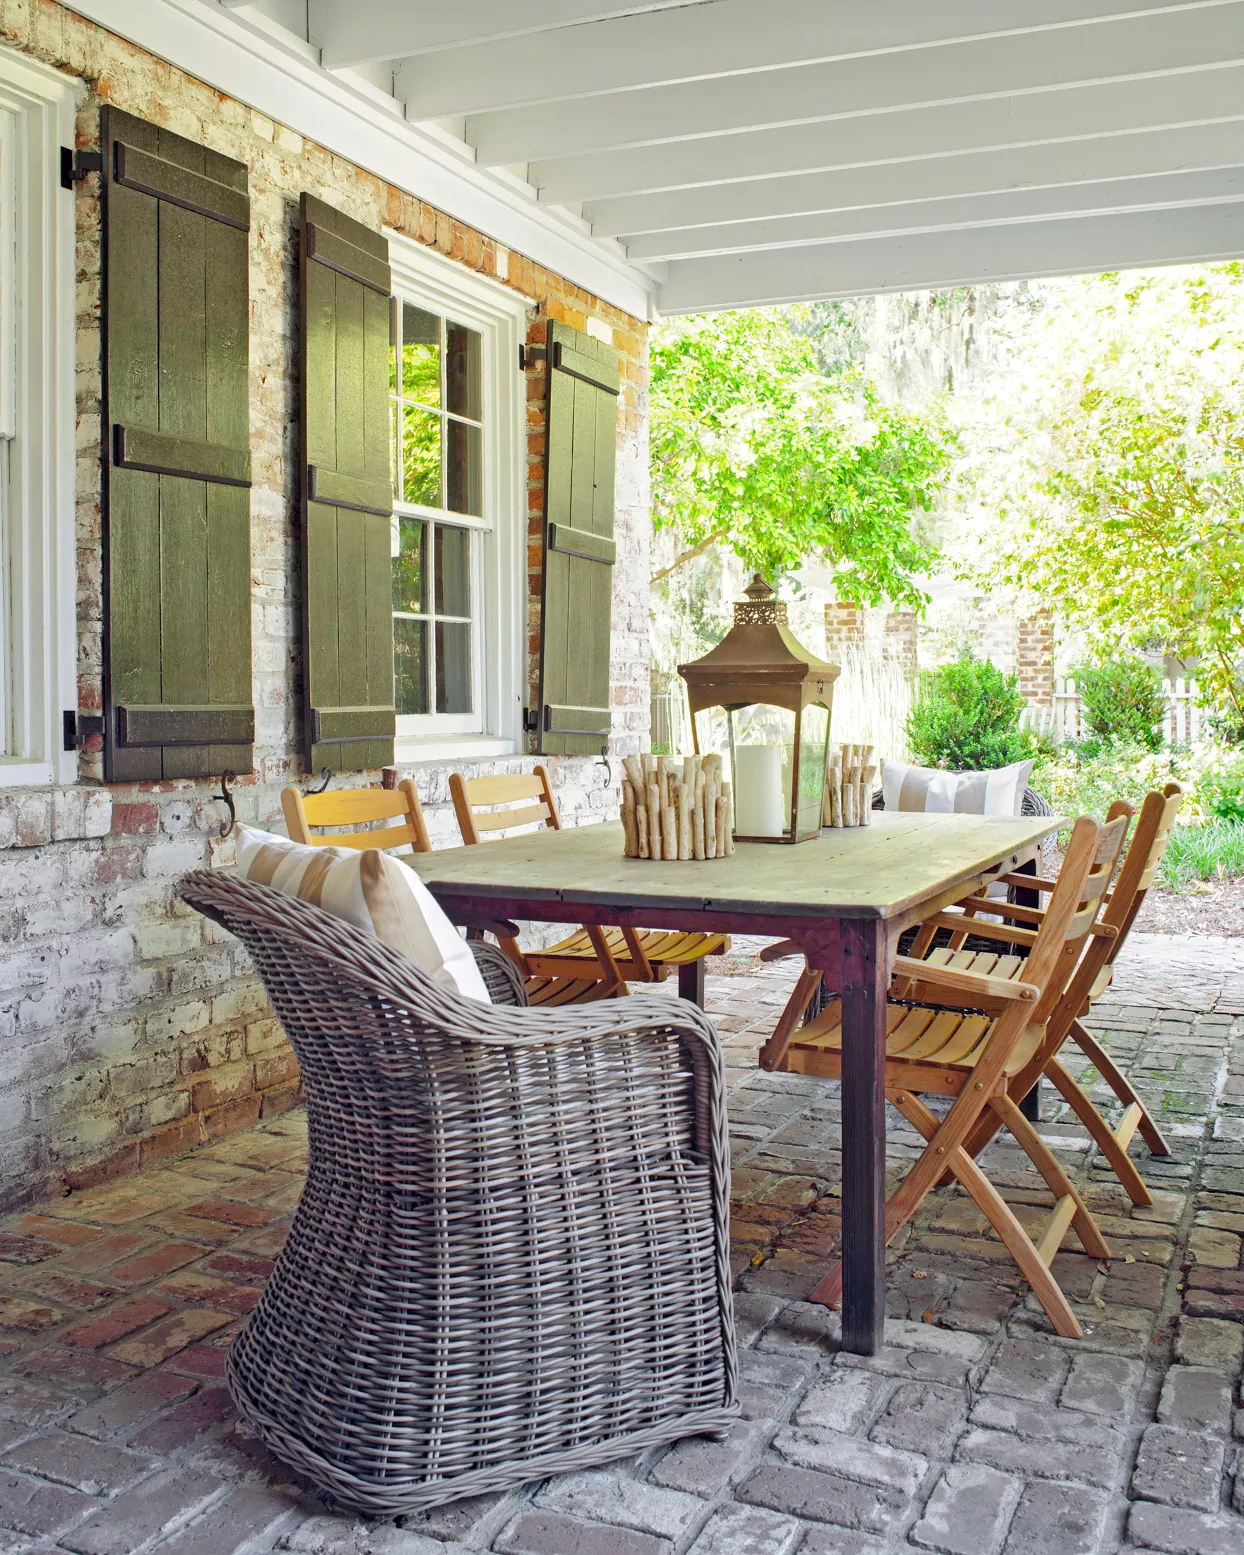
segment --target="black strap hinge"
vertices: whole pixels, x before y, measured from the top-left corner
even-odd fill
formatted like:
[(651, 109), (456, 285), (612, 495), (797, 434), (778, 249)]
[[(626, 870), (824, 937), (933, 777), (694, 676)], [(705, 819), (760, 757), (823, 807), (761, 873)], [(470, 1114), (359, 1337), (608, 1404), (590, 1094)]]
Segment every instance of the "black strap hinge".
[(103, 169), (102, 153), (98, 151), (75, 151), (68, 147), (61, 147), (61, 158), (60, 181), (63, 189), (72, 190), (76, 184), (84, 180), (90, 173), (102, 173)]
[(524, 708), (522, 718), (522, 725), (524, 733), (534, 733), (539, 732), (539, 710)]
[(519, 356), (519, 369), (521, 373), (531, 369), (536, 363), (545, 362), (547, 354), (546, 347), (542, 345), (527, 346), (521, 343), (518, 348)]
[(105, 721), (102, 715), (82, 715), (73, 710), (64, 710), (62, 715), (63, 721), (63, 738), (62, 747), (65, 752), (72, 752), (85, 746), (87, 740), (93, 736), (103, 737), (105, 732)]

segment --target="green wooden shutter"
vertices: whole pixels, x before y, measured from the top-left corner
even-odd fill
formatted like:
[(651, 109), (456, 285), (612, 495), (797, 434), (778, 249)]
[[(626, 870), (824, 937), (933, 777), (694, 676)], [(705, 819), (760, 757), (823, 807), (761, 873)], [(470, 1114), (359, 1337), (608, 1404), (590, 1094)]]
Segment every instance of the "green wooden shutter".
[(539, 750), (552, 754), (599, 754), (606, 746), (610, 731), (610, 651), (612, 584), (616, 547), (613, 539), (617, 412), (620, 383), (617, 352), (600, 341), (555, 320), (549, 325), (545, 531), (541, 631)]
[(390, 277), (387, 239), (304, 192), (301, 203), (302, 462), (306, 750), (311, 771), (375, 769), (393, 762), (395, 725), (392, 606), (391, 516), (393, 505), (389, 425)]
[(250, 481), (248, 350), (248, 185), (245, 165), (108, 106), (102, 111), (104, 275), (103, 337), (105, 774), (109, 781), (203, 776), (252, 769), (254, 729), (251, 668)]

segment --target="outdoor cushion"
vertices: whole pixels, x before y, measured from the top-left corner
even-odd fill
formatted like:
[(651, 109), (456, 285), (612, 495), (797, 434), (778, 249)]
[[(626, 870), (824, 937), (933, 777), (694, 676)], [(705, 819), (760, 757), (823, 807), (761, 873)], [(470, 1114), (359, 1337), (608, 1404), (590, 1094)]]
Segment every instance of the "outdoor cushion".
[(394, 948), (433, 980), (472, 1000), (492, 1002), (470, 949), (418, 876), (400, 861), (378, 850), (303, 845), (253, 827), (238, 825), (238, 871), (241, 877), (292, 895), (338, 917)]
[(1029, 759), (997, 770), (953, 772), (885, 761), (883, 765), (882, 782), (885, 809), (889, 811), (950, 812), (1019, 817), (1033, 764)]

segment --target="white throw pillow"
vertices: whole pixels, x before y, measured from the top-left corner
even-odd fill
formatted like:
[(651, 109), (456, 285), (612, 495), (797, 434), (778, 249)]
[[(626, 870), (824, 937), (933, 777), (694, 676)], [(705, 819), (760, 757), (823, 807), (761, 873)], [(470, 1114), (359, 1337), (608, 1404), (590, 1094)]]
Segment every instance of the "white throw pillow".
[(1018, 817), (1021, 813), (1022, 801), (1031, 776), (1033, 761), (1029, 760), (991, 771), (956, 773), (887, 761), (883, 763), (882, 784), (886, 811), (949, 812)]
[(241, 876), (313, 904), (393, 947), (432, 979), (464, 997), (488, 1003), (492, 1002), (470, 949), (417, 874), (396, 858), (378, 850), (306, 845), (245, 825), (237, 826), (238, 869)]

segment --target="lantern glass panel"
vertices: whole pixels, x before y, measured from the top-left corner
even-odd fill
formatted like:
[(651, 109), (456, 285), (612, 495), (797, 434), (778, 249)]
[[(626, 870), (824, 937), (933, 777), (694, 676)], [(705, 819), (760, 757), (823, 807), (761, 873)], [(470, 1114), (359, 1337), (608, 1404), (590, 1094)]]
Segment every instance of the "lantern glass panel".
[[(730, 760), (734, 807), (734, 832), (739, 837), (790, 837), (795, 724), (793, 711), (762, 702), (730, 709)], [(764, 746), (774, 753), (768, 756), (755, 749)]]
[(829, 711), (818, 703), (803, 708), (800, 730), (799, 781), (796, 835), (803, 836), (820, 831), (824, 793), (829, 727)]

